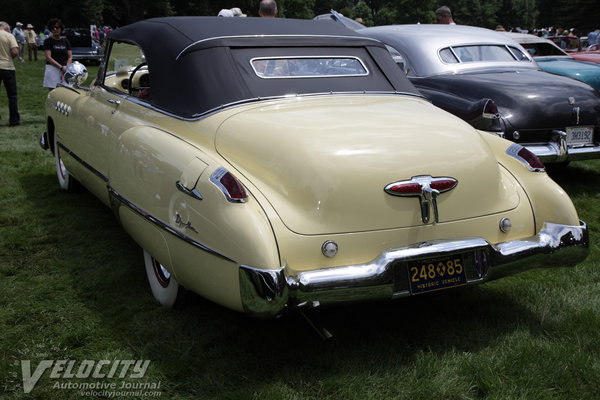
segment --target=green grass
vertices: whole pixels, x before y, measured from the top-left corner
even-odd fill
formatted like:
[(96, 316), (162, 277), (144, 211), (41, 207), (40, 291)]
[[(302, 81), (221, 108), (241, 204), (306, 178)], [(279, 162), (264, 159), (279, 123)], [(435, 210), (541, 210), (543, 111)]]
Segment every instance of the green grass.
[[(147, 285), (141, 251), (119, 226), (111, 211), (85, 191), (69, 195), (58, 189), (52, 156), (37, 145), (44, 128), (43, 102), (48, 90), (42, 88), (43, 62), (16, 65), (22, 126), (9, 129), (7, 100), (3, 89), (0, 93), (0, 345), (0, 399), (81, 399), (80, 391), (52, 388), (58, 382), (160, 382), (161, 399), (584, 399), (600, 398), (600, 277), (598, 239), (600, 220), (600, 161), (573, 163), (555, 178), (571, 196), (591, 232), (591, 253), (586, 262), (576, 267), (531, 271), (476, 287), (463, 288), (386, 303), (375, 303), (322, 310), (322, 318), (337, 337), (323, 343), (298, 314), (267, 321), (254, 320), (196, 297), (184, 310), (165, 310), (156, 304)], [(23, 393), (21, 360), (31, 360), (33, 370), (41, 360), (90, 360), (152, 360), (143, 379), (54, 379), (46, 371), (30, 394)], [(89, 67), (91, 78), (97, 68)]]

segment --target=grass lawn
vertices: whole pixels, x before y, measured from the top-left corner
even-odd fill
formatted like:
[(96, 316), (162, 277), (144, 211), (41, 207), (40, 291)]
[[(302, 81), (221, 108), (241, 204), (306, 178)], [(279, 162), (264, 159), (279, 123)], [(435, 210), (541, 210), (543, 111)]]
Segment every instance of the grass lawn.
[[(336, 337), (322, 342), (300, 315), (289, 315), (277, 320), (254, 320), (196, 297), (183, 311), (159, 308), (147, 285), (141, 249), (123, 232), (111, 211), (85, 191), (69, 195), (58, 188), (53, 157), (37, 145), (44, 128), (44, 99), (48, 90), (41, 88), (44, 64), (40, 61), (16, 64), (22, 126), (9, 129), (7, 99), (3, 88), (0, 92), (0, 351), (0, 399), (62, 399), (103, 398), (125, 385), (129, 398), (200, 399), (584, 399), (600, 399), (600, 277), (598, 240), (600, 219), (600, 161), (576, 162), (554, 177), (571, 196), (591, 232), (591, 253), (586, 262), (576, 267), (532, 271), (475, 287), (463, 288), (395, 301), (321, 310), (323, 319)], [(106, 360), (112, 364), (100, 371), (106, 372), (122, 360), (151, 360), (142, 379), (119, 368), (112, 378), (65, 378), (65, 366), (74, 361), (73, 373)], [(24, 393), (22, 360), (29, 360), (31, 375), (44, 360), (52, 360), (52, 367), (45, 371), (30, 393)], [(115, 384), (117, 388), (85, 390), (84, 384)], [(90, 66), (90, 82), (97, 69)], [(61, 368), (56, 360), (69, 360)], [(135, 384), (148, 384), (136, 392)]]

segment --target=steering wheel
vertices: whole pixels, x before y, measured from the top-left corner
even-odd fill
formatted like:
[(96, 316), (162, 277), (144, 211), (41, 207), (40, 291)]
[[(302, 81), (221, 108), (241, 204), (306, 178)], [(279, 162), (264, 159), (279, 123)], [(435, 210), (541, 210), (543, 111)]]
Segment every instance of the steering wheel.
[(134, 76), (141, 68), (142, 67), (147, 65), (147, 62), (143, 62), (135, 67), (131, 73), (128, 80), (128, 89), (129, 95), (132, 95), (134, 91), (134, 89), (132, 85)]

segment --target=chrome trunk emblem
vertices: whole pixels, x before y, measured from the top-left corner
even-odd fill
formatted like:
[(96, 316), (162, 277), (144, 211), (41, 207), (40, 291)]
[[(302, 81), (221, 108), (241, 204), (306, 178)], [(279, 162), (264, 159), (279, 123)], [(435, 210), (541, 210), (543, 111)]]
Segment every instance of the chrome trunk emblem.
[(579, 125), (580, 117), (580, 107), (576, 106), (576, 102), (575, 98), (571, 96), (571, 97), (568, 98), (568, 101), (571, 106), (573, 106), (572, 113), (572, 115), (576, 125)]
[(437, 198), (439, 194), (452, 190), (459, 183), (456, 179), (449, 177), (434, 177), (422, 175), (423, 176), (413, 176), (410, 180), (394, 182), (389, 184), (384, 188), (385, 192), (391, 195), (405, 197), (418, 197), (420, 202), (421, 214), (422, 223), (426, 224), (430, 222), (431, 216), (431, 209), (433, 209), (434, 215), (434, 223), (439, 223), (439, 217), (437, 203)]

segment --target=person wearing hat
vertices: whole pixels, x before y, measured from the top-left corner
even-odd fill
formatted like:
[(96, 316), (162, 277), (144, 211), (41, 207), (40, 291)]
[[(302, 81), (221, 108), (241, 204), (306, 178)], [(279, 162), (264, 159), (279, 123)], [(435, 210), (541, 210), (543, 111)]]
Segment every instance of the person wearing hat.
[(218, 13), (218, 17), (234, 17), (233, 12), (229, 9), (223, 9)]
[(34, 56), (35, 61), (39, 60), (38, 59), (37, 48), (36, 37), (36, 33), (33, 28), (34, 28), (31, 24), (27, 24), (25, 32), (25, 38), (27, 43), (28, 51), (28, 57), (29, 61), (32, 61), (32, 51)]
[(242, 12), (240, 8), (236, 7), (232, 8), (231, 7), (232, 14), (233, 12), (234, 17), (246, 17), (247, 15)]
[(15, 37), (18, 44), (19, 49), (18, 54), (18, 58), (20, 62), (24, 62), (24, 47), (26, 42), (24, 33), (23, 28), (22, 30), (23, 25), (21, 22), (17, 22), (15, 27), (13, 30), (13, 34)]
[(18, 57), (18, 45), (15, 37), (11, 34), (9, 24), (0, 20), (0, 83), (4, 84), (8, 98), (9, 112), (9, 126), (16, 126), (20, 125), (20, 116), (18, 111), (17, 88), (16, 76), (13, 58)]

